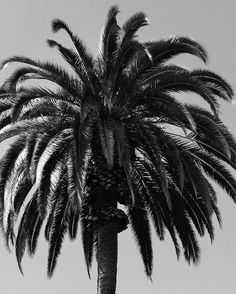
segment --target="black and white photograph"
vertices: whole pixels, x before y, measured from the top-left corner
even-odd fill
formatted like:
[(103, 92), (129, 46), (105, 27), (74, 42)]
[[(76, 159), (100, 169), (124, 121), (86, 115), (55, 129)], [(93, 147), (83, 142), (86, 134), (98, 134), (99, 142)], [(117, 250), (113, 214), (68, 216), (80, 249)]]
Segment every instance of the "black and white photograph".
[(0, 0), (0, 232), (0, 292), (6, 294), (96, 294), (236, 294), (236, 240), (236, 2), (232, 0), (136, 0), (100, 0)]

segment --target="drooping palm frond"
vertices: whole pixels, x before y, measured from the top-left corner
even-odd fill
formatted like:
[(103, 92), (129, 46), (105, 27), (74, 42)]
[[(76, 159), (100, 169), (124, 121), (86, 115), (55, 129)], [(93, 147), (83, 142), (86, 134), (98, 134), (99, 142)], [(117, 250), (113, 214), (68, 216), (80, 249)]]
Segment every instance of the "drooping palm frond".
[(43, 220), (40, 216), (38, 211), (36, 209), (35, 212), (31, 217), (32, 219), (31, 218), (32, 225), (29, 227), (28, 232), (28, 238), (27, 243), (28, 247), (28, 251), (30, 255), (34, 255), (37, 247), (37, 244), (40, 232), (43, 222)]
[[(17, 120), (24, 118), (31, 118), (40, 116), (43, 112), (44, 116), (46, 115), (59, 115), (57, 116), (68, 114), (68, 116), (74, 116), (74, 112), (80, 113), (80, 101), (75, 99), (75, 98), (67, 93), (60, 90), (56, 92), (49, 89), (44, 89), (37, 87), (33, 88), (33, 87), (29, 89), (23, 89), (18, 95), (10, 114), (13, 122)], [(54, 109), (52, 112), (52, 108)]]
[(28, 236), (29, 228), (33, 225), (31, 221), (31, 217), (37, 210), (36, 198), (32, 196), (32, 198), (27, 205), (24, 211), (24, 213), (21, 219), (20, 224), (18, 230), (15, 247), (17, 260), (20, 271), (23, 273), (23, 270), (21, 264), (22, 258), (24, 254), (26, 246), (26, 244)]
[[(90, 271), (92, 264), (95, 248), (95, 229), (91, 224), (90, 218), (94, 217), (92, 215), (84, 214), (86, 215), (82, 215), (81, 224), (81, 228), (82, 240), (84, 256), (86, 264), (88, 275), (90, 279)], [(85, 212), (86, 211), (82, 212), (85, 213)]]
[[(11, 63), (20, 63), (27, 64), (33, 67), (27, 67), (26, 69), (22, 68), (16, 69), (15, 73), (13, 72), (12, 76), (8, 79), (7, 79), (3, 85), (3, 88), (7, 91), (14, 89), (16, 84), (23, 75), (23, 79), (31, 78), (31, 74), (33, 79), (44, 79), (54, 83), (70, 93), (72, 96), (77, 97), (81, 89), (81, 85), (79, 80), (75, 78), (70, 74), (59, 66), (49, 62), (45, 62), (35, 61), (27, 57), (19, 56), (14, 56), (8, 58), (3, 61), (0, 66), (0, 70), (4, 68), (7, 65)], [(27, 74), (29, 74), (27, 78)]]
[[(5, 193), (6, 187), (7, 182), (12, 173), (13, 168), (14, 170), (15, 162), (16, 162), (25, 146), (25, 137), (21, 136), (17, 142), (16, 141), (12, 143), (11, 147), (7, 150), (5, 154), (1, 159), (1, 168), (0, 175), (1, 179), (0, 186), (0, 203), (1, 207), (0, 216), (0, 224), (2, 228), (4, 227), (4, 223), (6, 224), (10, 207), (13, 205), (13, 204), (8, 194), (9, 193)], [(6, 207), (7, 204), (8, 210)]]
[(173, 224), (177, 232), (182, 244), (184, 251), (184, 255), (187, 262), (194, 261), (192, 262), (197, 263), (199, 262), (200, 254), (200, 250), (197, 239), (196, 240), (196, 235), (193, 229), (189, 216), (186, 211), (186, 210), (183, 209), (182, 202), (181, 200), (179, 201), (178, 197), (174, 197), (173, 200), (173, 208), (172, 212), (173, 218)]
[(88, 73), (87, 73), (89, 76), (89, 71), (93, 68), (94, 63), (93, 58), (89, 52), (88, 51), (86, 47), (80, 39), (75, 35), (73, 33), (69, 28), (67, 24), (63, 21), (59, 19), (55, 19), (52, 23), (52, 31), (55, 33), (62, 29), (63, 29), (67, 32), (71, 39), (76, 49), (81, 61), (84, 65), (84, 71), (85, 69)]
[(70, 49), (66, 48), (57, 42), (53, 40), (50, 39), (46, 41), (50, 48), (56, 47), (63, 57), (69, 64), (76, 74), (84, 84), (88, 84), (89, 83), (89, 79), (87, 71), (84, 69), (84, 65), (81, 60), (80, 57), (78, 57), (77, 53), (72, 49)]
[(145, 267), (145, 271), (146, 275), (150, 278), (152, 274), (152, 262), (153, 258), (152, 253), (152, 249), (150, 231), (148, 219), (147, 214), (145, 208), (142, 204), (141, 207), (137, 206), (131, 208), (128, 212), (130, 222), (134, 235), (135, 238), (140, 251), (141, 256)]
[(49, 245), (48, 266), (48, 276), (51, 277), (55, 268), (57, 260), (57, 258), (60, 252), (61, 246), (65, 233), (67, 230), (67, 224), (66, 220), (67, 212), (67, 205), (68, 197), (67, 192), (66, 181), (62, 179), (59, 193), (55, 208), (54, 213), (52, 220), (50, 237), (49, 238)]
[(214, 93), (214, 94), (219, 96), (227, 100), (233, 95), (233, 91), (232, 87), (228, 84), (228, 82), (218, 75), (213, 72), (212, 72), (205, 70), (193, 70), (191, 75), (197, 77), (202, 81), (208, 86), (209, 86)]
[(63, 157), (64, 152), (70, 143), (72, 131), (71, 129), (66, 129), (62, 132), (61, 132), (52, 138), (48, 143), (38, 162), (37, 166), (36, 177), (36, 184), (38, 191), (37, 199), (39, 207), (39, 211), (42, 218), (44, 218), (46, 211), (48, 199), (48, 195), (49, 189), (51, 182), (50, 175), (55, 167), (58, 158)]
[(123, 43), (124, 43), (135, 38), (137, 32), (140, 28), (149, 24), (147, 18), (147, 16), (142, 12), (140, 12), (133, 15), (126, 21), (122, 27), (123, 32), (122, 33), (122, 37), (121, 39)]
[(71, 207), (69, 208), (68, 219), (68, 231), (70, 239), (72, 240), (76, 239), (77, 235), (79, 219), (79, 214), (80, 212), (78, 208), (76, 209), (75, 209)]
[(173, 38), (165, 39), (158, 41), (144, 43), (150, 52), (152, 56), (153, 62), (155, 64), (160, 64), (178, 55), (179, 54), (187, 53), (195, 56), (199, 58), (204, 62), (206, 63), (208, 58), (207, 53), (203, 46), (199, 43), (192, 39), (188, 37), (171, 37)]

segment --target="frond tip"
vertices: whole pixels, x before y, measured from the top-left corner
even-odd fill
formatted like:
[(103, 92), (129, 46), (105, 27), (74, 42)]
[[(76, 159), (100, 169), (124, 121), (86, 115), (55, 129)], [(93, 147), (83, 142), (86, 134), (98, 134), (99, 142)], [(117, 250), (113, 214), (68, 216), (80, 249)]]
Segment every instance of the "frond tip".
[(53, 33), (57, 33), (59, 30), (63, 29), (67, 30), (68, 28), (67, 24), (63, 21), (60, 19), (54, 19), (52, 22), (52, 31)]
[(47, 42), (48, 46), (51, 48), (57, 47), (58, 45), (59, 44), (55, 41), (51, 39), (48, 39)]

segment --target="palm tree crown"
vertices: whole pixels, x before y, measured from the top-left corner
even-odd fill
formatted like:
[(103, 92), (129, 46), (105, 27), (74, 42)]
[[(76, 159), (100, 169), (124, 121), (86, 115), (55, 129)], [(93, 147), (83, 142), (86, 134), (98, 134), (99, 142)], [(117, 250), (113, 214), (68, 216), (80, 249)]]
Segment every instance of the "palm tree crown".
[[(212, 240), (214, 236), (212, 214), (221, 220), (212, 180), (222, 187), (232, 199), (236, 201), (236, 182), (229, 169), (236, 169), (236, 142), (219, 117), (219, 100), (232, 100), (233, 91), (229, 84), (217, 74), (204, 69), (191, 70), (170, 63), (171, 59), (179, 54), (188, 53), (207, 62), (207, 52), (198, 42), (186, 37), (177, 37), (144, 43), (137, 40), (137, 31), (148, 23), (145, 13), (138, 13), (129, 18), (121, 28), (116, 19), (118, 8), (114, 6), (110, 9), (102, 33), (98, 57), (94, 59), (82, 42), (63, 21), (57, 19), (52, 22), (53, 33), (63, 29), (73, 42), (74, 49), (69, 49), (54, 40), (47, 40), (49, 47), (55, 47), (70, 66), (68, 71), (50, 62), (36, 61), (26, 57), (14, 56), (2, 61), (1, 68), (10, 63), (21, 63), (25, 65), (15, 69), (1, 87), (0, 106), (0, 142), (14, 138), (1, 160), (0, 169), (0, 221), (7, 244), (15, 245), (18, 264), (21, 270), (21, 261), (26, 247), (30, 255), (35, 253), (38, 236), (45, 220), (45, 238), (49, 242), (48, 275), (53, 273), (64, 236), (67, 232), (72, 240), (76, 238), (78, 223), (80, 219), (85, 258), (89, 270), (96, 242), (96, 229), (108, 223), (116, 223), (117, 232), (124, 230), (129, 222), (138, 245), (148, 278), (152, 273), (152, 247), (150, 229), (150, 220), (160, 240), (164, 240), (166, 229), (172, 239), (179, 257), (181, 241), (185, 258), (189, 262), (198, 263), (200, 254), (196, 233), (203, 236), (206, 230)], [(194, 92), (210, 106), (206, 107), (183, 103), (174, 96), (178, 92)], [(35, 81), (41, 79), (52, 82), (55, 86), (39, 87)], [(15, 223), (19, 215), (21, 216), (15, 239)], [(117, 203), (123, 204), (126, 213), (116, 207)], [(26, 80), (34, 80), (30, 85)]]

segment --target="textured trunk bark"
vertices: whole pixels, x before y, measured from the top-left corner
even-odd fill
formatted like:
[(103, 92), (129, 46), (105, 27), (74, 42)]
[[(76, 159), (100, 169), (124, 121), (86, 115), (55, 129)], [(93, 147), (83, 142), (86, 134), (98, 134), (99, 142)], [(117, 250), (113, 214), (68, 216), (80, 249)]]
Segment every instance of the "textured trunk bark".
[(97, 290), (97, 294), (115, 294), (116, 290), (117, 263), (118, 240), (116, 228), (114, 228), (112, 223), (102, 227), (98, 229), (97, 236), (97, 259), (98, 267)]

